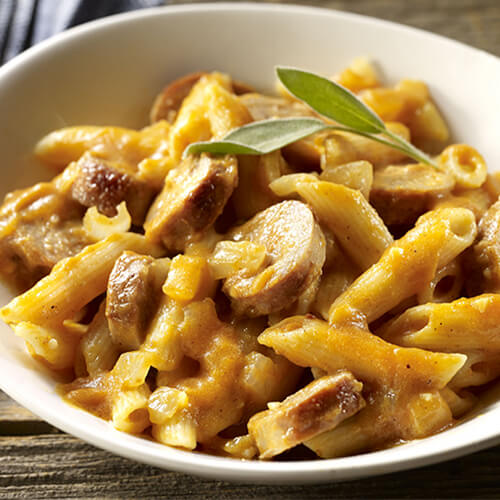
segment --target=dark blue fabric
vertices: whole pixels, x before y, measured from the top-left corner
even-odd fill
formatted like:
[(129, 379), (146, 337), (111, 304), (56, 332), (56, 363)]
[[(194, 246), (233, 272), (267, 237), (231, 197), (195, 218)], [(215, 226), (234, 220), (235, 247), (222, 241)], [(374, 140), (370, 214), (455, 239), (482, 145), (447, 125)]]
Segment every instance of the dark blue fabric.
[(0, 64), (7, 61), (25, 49), (59, 32), (76, 25), (99, 18), (118, 13), (165, 4), (165, 0), (0, 0)]

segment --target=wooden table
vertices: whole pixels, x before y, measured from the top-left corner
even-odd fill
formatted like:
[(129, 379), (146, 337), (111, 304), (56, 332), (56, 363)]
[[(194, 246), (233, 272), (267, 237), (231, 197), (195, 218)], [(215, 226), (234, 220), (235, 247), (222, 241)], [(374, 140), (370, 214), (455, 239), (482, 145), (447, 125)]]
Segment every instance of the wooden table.
[[(173, 472), (167, 472), (127, 460), (97, 449), (73, 437), (58, 431), (15, 403), (0, 392), (0, 498), (215, 498), (219, 499), (274, 498), (318, 499), (327, 498), (500, 498), (500, 446), (435, 466), (347, 483), (313, 486), (280, 486), (240, 485), (201, 479)], [(464, 42), (500, 56), (500, 0), (317, 0), (299, 3), (333, 8), (360, 13), (399, 22), (432, 31)], [(171, 0), (172, 4), (187, 3), (177, 0)]]

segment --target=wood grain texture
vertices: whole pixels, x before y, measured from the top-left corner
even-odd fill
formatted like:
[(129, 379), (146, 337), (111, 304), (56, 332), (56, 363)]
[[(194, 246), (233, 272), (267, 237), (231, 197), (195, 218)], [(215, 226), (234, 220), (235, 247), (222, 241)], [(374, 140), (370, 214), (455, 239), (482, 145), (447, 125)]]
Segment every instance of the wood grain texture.
[[(9, 398), (0, 390), (0, 436), (18, 436), (27, 435), (50, 434), (59, 432), (49, 424), (41, 420), (26, 409), (22, 407)], [(2, 448), (0, 444), (0, 455), (2, 452)], [(0, 472), (1, 474), (1, 465)]]
[(35, 421), (40, 420), (36, 416), (26, 409), (20, 406), (11, 399), (0, 390), (0, 425), (5, 422), (18, 422)]
[[(359, 481), (313, 486), (274, 486), (233, 484), (202, 479), (177, 473), (164, 471), (127, 460), (97, 449), (71, 436), (61, 433), (12, 401), (0, 391), (0, 499), (43, 498), (125, 498), (256, 499), (315, 499), (330, 498), (343, 499), (366, 498), (500, 498), (500, 446), (438, 465)], [(500, 0), (314, 0), (297, 3), (327, 7), (369, 15), (425, 29), (456, 39), (500, 56)], [(170, 4), (191, 3), (185, 1), (171, 0)]]
[[(303, 1), (274, 0), (260, 3), (288, 3), (329, 8), (371, 16), (396, 22), (423, 29), (452, 38), (500, 56), (500, 2), (496, 0), (319, 0)], [(168, 4), (199, 3), (207, 3), (213, 0), (170, 0)]]
[(65, 434), (13, 437), (0, 437), (0, 498), (109, 498), (208, 499), (261, 498), (272, 499), (371, 498), (498, 498), (498, 467), (496, 463), (500, 454), (500, 447), (488, 450), (445, 464), (358, 481), (312, 486), (291, 486), (237, 485), (220, 481), (213, 481), (165, 471), (135, 463), (99, 450)]

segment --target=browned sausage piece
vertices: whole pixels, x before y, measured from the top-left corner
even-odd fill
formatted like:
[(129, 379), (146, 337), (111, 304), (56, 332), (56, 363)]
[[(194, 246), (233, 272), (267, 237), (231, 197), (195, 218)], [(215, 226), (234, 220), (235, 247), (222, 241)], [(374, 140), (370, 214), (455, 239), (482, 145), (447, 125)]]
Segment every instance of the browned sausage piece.
[(154, 313), (161, 292), (155, 294), (152, 266), (154, 259), (149, 256), (144, 256), (126, 250), (117, 260), (109, 277), (106, 300), (106, 315), (112, 339), (116, 346), (123, 351), (135, 350), (139, 348), (144, 339), (148, 325)]
[(478, 233), (476, 244), (466, 254), (465, 266), (467, 270), (467, 290), (470, 295), (475, 295), (486, 292), (496, 293), (500, 293), (500, 201), (498, 201), (489, 208), (481, 219), (478, 226)]
[(270, 458), (322, 433), (337, 427), (341, 422), (355, 414), (365, 406), (365, 402), (361, 394), (362, 384), (349, 372), (343, 371), (336, 374), (322, 377), (312, 382), (272, 408), (254, 415), (248, 423), (249, 434), (253, 437), (260, 452), (260, 459)]
[(240, 97), (240, 101), (246, 106), (254, 121), (259, 121), (274, 118), (303, 117), (310, 117), (317, 116), (314, 112), (302, 103), (280, 97), (276, 97), (268, 96), (257, 93), (248, 93)]
[(169, 250), (182, 251), (187, 243), (201, 236), (222, 212), (225, 205), (237, 184), (238, 176), (237, 159), (233, 156), (213, 157), (204, 154), (200, 156), (191, 156), (187, 158), (177, 167), (171, 170), (167, 176), (163, 190), (154, 202), (148, 214), (144, 225), (146, 238), (153, 242), (162, 243)]
[(41, 183), (34, 186), (8, 194), (4, 203), (0, 208), (0, 273), (10, 282), (20, 289), (25, 289), (31, 286), (48, 272), (59, 260), (76, 254), (91, 242), (82, 226), (83, 208), (67, 196), (58, 191), (52, 183)]
[(126, 202), (128, 210), (135, 225), (142, 225), (145, 216), (155, 194), (153, 188), (146, 183), (138, 179), (132, 169), (125, 164), (107, 161), (96, 157), (90, 154), (84, 154), (77, 163), (74, 179), (71, 189), (71, 197), (85, 207), (96, 206), (100, 213), (113, 218), (117, 213), (117, 207), (122, 201)]
[[(199, 80), (203, 76), (209, 74), (205, 72), (198, 72), (186, 75), (174, 81), (165, 87), (155, 99), (150, 114), (150, 119), (153, 123), (163, 119), (171, 123), (173, 123), (184, 99), (188, 96), (192, 88)], [(234, 93), (240, 95), (248, 92), (252, 92), (253, 88), (241, 82), (233, 81), (232, 84)]]
[[(240, 100), (247, 108), (255, 121), (259, 121), (274, 118), (305, 117), (319, 117), (310, 108), (299, 102), (279, 97), (271, 97), (256, 93), (250, 93), (242, 96)], [(322, 148), (322, 138), (325, 133), (318, 133), (302, 140), (297, 141), (283, 148), (282, 153), (286, 161), (299, 170), (319, 170)]]
[(412, 164), (404, 166), (387, 166), (375, 170), (372, 187), (369, 200), (387, 225), (408, 224), (413, 224), (419, 216), (427, 210), (430, 202), (437, 197), (450, 192), (454, 186), (454, 179), (446, 173), (441, 172), (430, 166), (422, 164)]
[(308, 206), (301, 202), (293, 200), (288, 200), (272, 206), (256, 215), (249, 221), (232, 232), (231, 236), (234, 241), (248, 240), (266, 247), (269, 265), (265, 269), (250, 277), (237, 274), (226, 279), (223, 288), (224, 292), (230, 297), (233, 309), (238, 314), (244, 314), (248, 316), (259, 316), (276, 312), (290, 305), (321, 276), (321, 272), (325, 259), (325, 240), (321, 230)]

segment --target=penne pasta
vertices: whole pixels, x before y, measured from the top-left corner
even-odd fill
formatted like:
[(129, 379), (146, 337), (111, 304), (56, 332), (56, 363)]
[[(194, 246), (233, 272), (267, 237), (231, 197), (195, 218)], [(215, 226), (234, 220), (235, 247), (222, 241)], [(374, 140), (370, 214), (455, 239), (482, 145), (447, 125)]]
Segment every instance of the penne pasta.
[(354, 92), (379, 86), (379, 80), (376, 69), (371, 61), (364, 57), (357, 57), (345, 68), (337, 75), (333, 76), (334, 81)]
[(468, 356), (467, 362), (451, 383), (453, 388), (461, 388), (485, 384), (500, 374), (498, 362), (500, 358), (500, 331), (499, 327), (500, 307), (500, 294), (484, 294), (470, 299), (462, 298), (450, 303), (438, 304), (427, 304), (408, 309), (399, 317), (382, 328), (379, 332), (383, 337), (404, 346), (423, 348), (443, 352), (461, 352)]
[(152, 429), (152, 436), (159, 442), (168, 445), (182, 448), (192, 450), (196, 447), (197, 440), (196, 429), (195, 425), (191, 422), (184, 415), (180, 414), (173, 417), (164, 423), (160, 424), (153, 424)]
[[(381, 384), (387, 386), (404, 386), (408, 384), (427, 390), (444, 388), (464, 364), (467, 356), (459, 354), (442, 354), (414, 348), (397, 348), (371, 333), (356, 326), (330, 326), (324, 321), (300, 316), (296, 316), (285, 320), (263, 332), (259, 337), (259, 342), (273, 349), (299, 366), (309, 366), (318, 367), (329, 373), (345, 368), (353, 373), (355, 377), (373, 384)], [(372, 363), (366, 363), (365, 359), (370, 359)]]
[(424, 304), (430, 302), (450, 302), (460, 297), (462, 289), (464, 284), (464, 280), (461, 263), (458, 259), (454, 259), (445, 266), (438, 269), (433, 279), (417, 295), (417, 299), (420, 304)]
[(35, 324), (51, 326), (60, 324), (65, 319), (72, 318), (88, 303), (106, 290), (107, 280), (116, 260), (123, 251), (127, 250), (158, 255), (162, 252), (156, 247), (145, 240), (143, 236), (131, 233), (124, 233), (111, 235), (104, 240), (87, 247), (75, 256), (60, 261), (48, 276), (41, 280), (32, 288), (22, 295), (14, 299), (0, 310), (0, 318), (10, 324), (16, 324), (22, 321), (28, 321)]
[(118, 357), (119, 353), (113, 342), (105, 313), (105, 303), (103, 302), (91, 323), (87, 332), (82, 338), (80, 344), (80, 350), (83, 356), (87, 373), (91, 376), (95, 376), (102, 372), (108, 371), (112, 369)]
[(114, 427), (118, 430), (136, 434), (145, 430), (150, 424), (147, 406), (150, 395), (150, 391), (147, 385), (145, 384), (138, 387), (130, 389), (124, 389), (117, 392), (113, 400), (111, 414), (111, 420)]
[(438, 303), (422, 305), (409, 309), (381, 330), (381, 335), (386, 338), (408, 347), (419, 347), (432, 350), (463, 352), (482, 350), (500, 354), (500, 294), (484, 294), (470, 299), (462, 298), (450, 303), (438, 304)]
[(378, 262), (358, 278), (331, 306), (329, 319), (332, 324), (351, 318), (364, 321), (368, 324), (375, 320), (407, 298), (422, 290), (428, 282), (432, 280), (437, 270), (446, 265), (473, 242), (477, 232), (474, 215), (469, 210), (456, 208), (431, 211), (421, 217), (414, 228), (388, 248)]
[(15, 334), (23, 339), (26, 343), (28, 349), (32, 356), (44, 362), (51, 368), (55, 370), (61, 370), (69, 368), (74, 364), (79, 340), (78, 336), (69, 333), (64, 329), (48, 329), (33, 323), (24, 321), (12, 325)]
[(148, 332), (142, 346), (142, 350), (151, 354), (151, 365), (158, 370), (172, 370), (178, 366), (183, 356), (179, 326), (182, 322), (184, 317), (181, 304), (163, 297), (157, 312), (153, 318)]
[(113, 217), (108, 217), (98, 212), (95, 206), (88, 209), (83, 219), (83, 226), (92, 239), (97, 242), (115, 234), (125, 233), (129, 231), (131, 226), (131, 218), (124, 201), (117, 207), (117, 215)]
[[(321, 156), (321, 168), (333, 167), (348, 163), (360, 161), (367, 161), (375, 167), (399, 163), (403, 161), (407, 158), (405, 154), (397, 150), (364, 137), (346, 132), (334, 132), (325, 138), (323, 144), (323, 153)], [(410, 133), (407, 127), (403, 124), (396, 121), (388, 121), (385, 127), (395, 134), (402, 137), (406, 140), (410, 140)]]
[(320, 456), (326, 458), (365, 451), (398, 439), (414, 439), (436, 431), (452, 421), (451, 411), (439, 392), (450, 382), (466, 361), (466, 357), (460, 354), (444, 354), (424, 351), (420, 349), (400, 348), (381, 339), (356, 325), (346, 326), (329, 326), (327, 322), (306, 317), (297, 316), (286, 320), (268, 329), (259, 336), (259, 342), (274, 349), (295, 363), (304, 366), (316, 367), (330, 374), (342, 368), (352, 372), (356, 378), (370, 384), (369, 403), (365, 409), (333, 430), (308, 440), (306, 444)]
[[(331, 82), (308, 73), (280, 68), (283, 97), (266, 96), (222, 73), (196, 72), (172, 82), (159, 93), (151, 112), (152, 125), (136, 130), (118, 127), (78, 126), (56, 130), (39, 140), (34, 154), (57, 174), (53, 180), (8, 194), (0, 209), (0, 271), (24, 291), (0, 310), (0, 317), (24, 340), (29, 354), (68, 382), (58, 387), (67, 402), (107, 420), (119, 431), (141, 435), (165, 445), (243, 459), (272, 459), (300, 445), (325, 458), (368, 452), (429, 436), (451, 426), (473, 408), (484, 385), (500, 377), (500, 266), (500, 180), (486, 173), (485, 161), (476, 149), (460, 143), (445, 148), (450, 132), (424, 81), (406, 79), (391, 88), (383, 85), (371, 61), (361, 57), (333, 78), (353, 93), (344, 93)], [(322, 108), (322, 87), (336, 93), (328, 97), (350, 120)], [(314, 100), (295, 97), (315, 81)], [(380, 122), (363, 103), (379, 114)]]
[(174, 122), (170, 134), (170, 154), (178, 163), (186, 146), (193, 142), (209, 139), (214, 136), (220, 138), (234, 128), (253, 121), (247, 109), (231, 91), (231, 83), (227, 76), (218, 73), (202, 76), (193, 87), (189, 95), (185, 98)]
[(364, 270), (377, 261), (384, 251), (393, 241), (392, 237), (379, 216), (360, 192), (338, 184), (317, 180), (314, 176), (305, 174), (298, 174), (290, 178), (289, 186), (284, 185), (282, 179), (274, 182), (269, 186), (278, 194), (284, 195), (287, 189), (297, 192), (306, 202), (310, 204), (320, 221), (333, 233), (348, 256)]
[(439, 165), (441, 169), (454, 176), (457, 186), (464, 188), (478, 188), (486, 181), (487, 171), (486, 163), (480, 153), (470, 146), (462, 144), (448, 146), (439, 157)]

